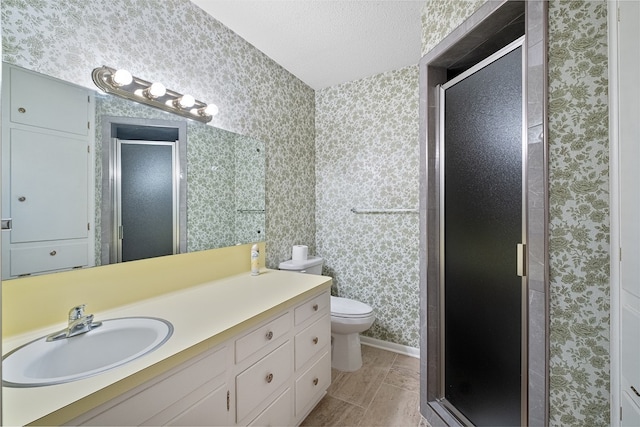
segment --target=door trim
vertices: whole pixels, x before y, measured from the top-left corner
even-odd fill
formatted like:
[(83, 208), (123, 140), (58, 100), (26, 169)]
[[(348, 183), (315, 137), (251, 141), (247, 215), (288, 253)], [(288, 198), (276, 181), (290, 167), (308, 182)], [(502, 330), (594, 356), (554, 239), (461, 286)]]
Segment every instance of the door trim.
[(115, 237), (114, 230), (116, 222), (113, 205), (116, 197), (115, 173), (116, 169), (115, 161), (116, 149), (114, 140), (119, 127), (134, 126), (156, 128), (167, 128), (177, 130), (178, 136), (176, 141), (177, 171), (178, 178), (177, 199), (178, 235), (177, 234), (179, 253), (187, 253), (187, 211), (187, 124), (182, 121), (177, 121), (111, 116), (101, 116), (102, 128), (102, 167), (101, 224), (100, 260), (102, 265), (116, 263), (118, 241)]
[(618, 105), (619, 99), (618, 90), (618, 0), (607, 2), (608, 12), (609, 64), (609, 142), (610, 152), (609, 159), (610, 181), (610, 299), (610, 391), (610, 422), (612, 427), (620, 426), (620, 410), (621, 406), (620, 391), (620, 310), (620, 229), (619, 211), (620, 203), (620, 193), (619, 178), (620, 180)]

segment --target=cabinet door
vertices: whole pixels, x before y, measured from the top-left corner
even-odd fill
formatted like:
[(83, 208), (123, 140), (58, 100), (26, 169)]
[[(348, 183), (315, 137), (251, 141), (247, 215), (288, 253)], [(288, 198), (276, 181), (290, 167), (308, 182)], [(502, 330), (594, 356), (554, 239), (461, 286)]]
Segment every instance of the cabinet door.
[(256, 418), (248, 426), (284, 426), (293, 425), (292, 421), (293, 415), (293, 393), (291, 388), (287, 388), (279, 397)]
[[(91, 414), (89, 419), (80, 418), (74, 421), (83, 425), (102, 426), (163, 425), (172, 420), (176, 419), (187, 412), (204, 399), (209, 403), (208, 397), (217, 399), (224, 388), (224, 409), (226, 413), (226, 390), (224, 376), (227, 369), (228, 357), (227, 347), (223, 346), (203, 357), (199, 357), (182, 365), (174, 372), (160, 381), (151, 385), (145, 384), (141, 385), (135, 393), (114, 405), (109, 402), (96, 410), (96, 415)], [(198, 413), (198, 409), (194, 408), (194, 418)], [(206, 394), (210, 389), (212, 394)]]
[(222, 385), (166, 424), (170, 426), (225, 426), (229, 425), (228, 394), (228, 388), (226, 383)]
[(12, 129), (10, 145), (10, 167), (11, 215), (13, 219), (13, 228), (11, 232), (11, 243), (84, 238), (88, 236), (88, 154), (86, 141), (65, 137), (19, 129)]
[(621, 403), (622, 409), (621, 427), (636, 427), (640, 426), (640, 408), (632, 400), (629, 395), (626, 391), (622, 393)]
[(89, 132), (88, 126), (89, 106), (88, 90), (75, 85), (20, 69), (10, 67), (11, 94), (10, 118), (11, 122), (87, 136)]
[[(628, 303), (623, 303), (621, 320), (622, 318), (620, 343), (621, 351), (621, 386), (623, 392), (627, 392), (636, 405), (640, 406), (640, 389), (640, 331), (638, 327), (640, 324), (640, 311), (637, 310), (640, 305), (637, 301), (633, 301), (636, 297), (627, 296)], [(634, 307), (629, 303), (636, 302), (638, 306)]]

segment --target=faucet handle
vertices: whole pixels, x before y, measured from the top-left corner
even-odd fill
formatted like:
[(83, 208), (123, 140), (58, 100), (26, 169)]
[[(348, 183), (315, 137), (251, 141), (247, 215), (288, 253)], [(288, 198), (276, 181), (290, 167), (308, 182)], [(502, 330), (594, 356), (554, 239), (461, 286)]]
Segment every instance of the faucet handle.
[(68, 318), (70, 322), (73, 321), (77, 320), (83, 317), (84, 315), (84, 311), (86, 306), (85, 304), (81, 304), (70, 309), (69, 313)]

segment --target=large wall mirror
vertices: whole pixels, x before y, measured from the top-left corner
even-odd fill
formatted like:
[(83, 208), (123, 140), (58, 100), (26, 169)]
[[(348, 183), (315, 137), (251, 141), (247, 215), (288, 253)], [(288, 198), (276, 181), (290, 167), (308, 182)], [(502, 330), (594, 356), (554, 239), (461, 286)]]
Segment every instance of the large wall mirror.
[[(140, 224), (152, 224), (150, 233), (159, 240), (163, 227), (149, 222), (160, 218), (161, 205), (151, 206), (149, 199), (156, 190), (154, 179), (121, 187), (119, 180), (125, 172), (118, 166), (128, 164), (130, 170), (145, 178), (151, 177), (148, 161), (157, 157), (165, 159), (168, 219), (164, 222), (174, 229), (165, 235), (173, 249), (156, 255), (198, 251), (265, 240), (265, 159), (264, 144), (252, 138), (226, 131), (112, 95), (97, 92), (8, 64), (3, 64), (2, 114), (2, 268), (3, 280), (33, 274), (41, 274), (147, 257), (118, 257), (113, 245), (118, 245), (117, 213), (113, 205), (126, 198)], [(77, 101), (78, 114), (67, 114), (62, 106), (66, 94)], [(143, 248), (157, 244), (144, 237), (130, 237)], [(132, 161), (119, 155), (133, 153)], [(146, 209), (149, 220), (142, 216)]]

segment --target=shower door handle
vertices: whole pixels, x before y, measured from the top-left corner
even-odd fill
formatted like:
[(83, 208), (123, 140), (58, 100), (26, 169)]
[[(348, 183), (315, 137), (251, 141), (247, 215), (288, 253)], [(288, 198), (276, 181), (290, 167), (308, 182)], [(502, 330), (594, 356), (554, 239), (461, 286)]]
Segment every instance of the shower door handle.
[(520, 243), (517, 246), (517, 275), (521, 277), (526, 276), (526, 244)]

